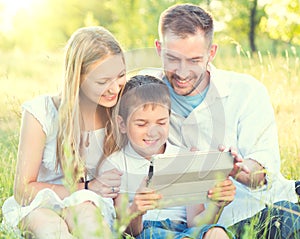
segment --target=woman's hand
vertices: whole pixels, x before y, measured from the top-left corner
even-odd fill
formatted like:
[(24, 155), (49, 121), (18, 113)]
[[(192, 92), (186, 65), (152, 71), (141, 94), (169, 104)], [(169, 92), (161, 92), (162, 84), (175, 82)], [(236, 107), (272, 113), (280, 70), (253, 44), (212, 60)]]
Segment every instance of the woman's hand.
[(226, 180), (220, 182), (216, 184), (214, 188), (208, 191), (208, 198), (214, 201), (219, 208), (223, 207), (227, 205), (233, 201), (235, 196), (236, 190), (236, 188), (232, 181), (230, 179), (226, 179)]
[(116, 169), (113, 169), (106, 171), (101, 174), (91, 181), (89, 183), (89, 189), (104, 197), (113, 198), (117, 197), (118, 194), (120, 190), (122, 172), (121, 172)]

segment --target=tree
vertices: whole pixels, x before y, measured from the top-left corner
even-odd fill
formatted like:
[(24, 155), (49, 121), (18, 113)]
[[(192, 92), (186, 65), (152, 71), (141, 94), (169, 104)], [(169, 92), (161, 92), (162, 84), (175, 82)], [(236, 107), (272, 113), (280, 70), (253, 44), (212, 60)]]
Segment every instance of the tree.
[[(255, 52), (257, 49), (255, 41), (258, 29), (258, 26), (263, 15), (265, 15), (264, 9), (264, 5), (260, 4), (258, 0), (251, 0), (247, 1), (241, 0), (229, 0), (222, 2), (222, 7), (219, 7), (219, 11), (213, 12), (213, 16), (214, 15), (218, 22), (224, 23), (225, 27), (223, 30), (224, 33), (232, 38), (234, 42), (238, 42), (242, 45), (245, 44), (245, 41), (248, 40), (248, 44), (251, 52)], [(215, 4), (213, 0), (211, 4)]]
[(252, 6), (250, 6), (250, 22), (249, 39), (250, 47), (252, 52), (256, 52), (255, 37), (255, 31), (257, 24), (256, 16), (257, 10), (257, 0), (253, 0), (252, 2)]
[(271, 5), (271, 3), (266, 6), (266, 10), (268, 17), (264, 17), (261, 22), (260, 26), (261, 30), (265, 33), (272, 39), (276, 41), (283, 41), (289, 44), (300, 44), (300, 0), (291, 0), (285, 1), (273, 0)]

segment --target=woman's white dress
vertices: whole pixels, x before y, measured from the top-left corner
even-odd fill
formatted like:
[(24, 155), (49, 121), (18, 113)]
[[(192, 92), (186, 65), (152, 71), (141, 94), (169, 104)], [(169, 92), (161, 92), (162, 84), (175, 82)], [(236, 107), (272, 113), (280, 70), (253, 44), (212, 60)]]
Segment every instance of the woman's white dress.
[[(2, 206), (3, 222), (4, 225), (10, 227), (17, 227), (18, 223), (27, 215), (35, 209), (43, 207), (53, 209), (59, 213), (63, 208), (79, 204), (85, 201), (92, 201), (100, 208), (104, 218), (110, 226), (112, 228), (115, 212), (112, 199), (110, 198), (104, 198), (89, 190), (80, 190), (73, 193), (69, 196), (61, 200), (56, 193), (50, 189), (42, 189), (36, 196), (30, 205), (24, 206), (19, 205), (13, 196), (7, 199)], [(30, 113), (39, 121), (46, 136), (46, 141), (37, 181), (58, 184), (63, 184), (63, 175), (61, 169), (55, 170), (56, 160), (56, 149), (58, 126), (58, 113), (50, 95), (42, 95), (26, 102), (22, 106), (22, 110), (25, 110)], [(104, 128), (89, 132), (84, 132), (84, 134), (89, 134), (89, 144), (85, 149), (87, 157), (86, 158), (86, 166), (88, 175), (88, 179), (94, 178), (98, 162), (102, 154), (102, 147), (104, 136)], [(85, 139), (86, 135), (83, 136)]]

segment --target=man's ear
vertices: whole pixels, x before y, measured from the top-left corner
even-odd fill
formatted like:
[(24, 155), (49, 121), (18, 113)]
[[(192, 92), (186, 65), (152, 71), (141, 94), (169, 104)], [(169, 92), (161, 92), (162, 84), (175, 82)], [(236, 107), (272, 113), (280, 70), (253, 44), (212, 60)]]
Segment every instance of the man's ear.
[(155, 42), (156, 49), (159, 56), (161, 56), (161, 50), (162, 50), (161, 46), (161, 42), (160, 41), (156, 39)]
[(218, 46), (216, 45), (218, 44), (212, 44), (212, 46), (210, 48), (209, 57), (209, 61), (212, 62), (216, 55)]
[(119, 114), (117, 117), (118, 128), (119, 127), (121, 133), (124, 134), (126, 133), (126, 125), (123, 119)]

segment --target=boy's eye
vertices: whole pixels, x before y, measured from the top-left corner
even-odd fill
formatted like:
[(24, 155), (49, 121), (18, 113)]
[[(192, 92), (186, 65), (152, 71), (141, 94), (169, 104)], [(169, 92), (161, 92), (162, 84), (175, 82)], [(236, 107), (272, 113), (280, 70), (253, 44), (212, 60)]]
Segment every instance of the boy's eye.
[(119, 76), (119, 78), (121, 78), (125, 76), (125, 71), (123, 74), (122, 72)]
[(138, 127), (142, 127), (146, 125), (146, 123), (138, 123), (136, 124)]

